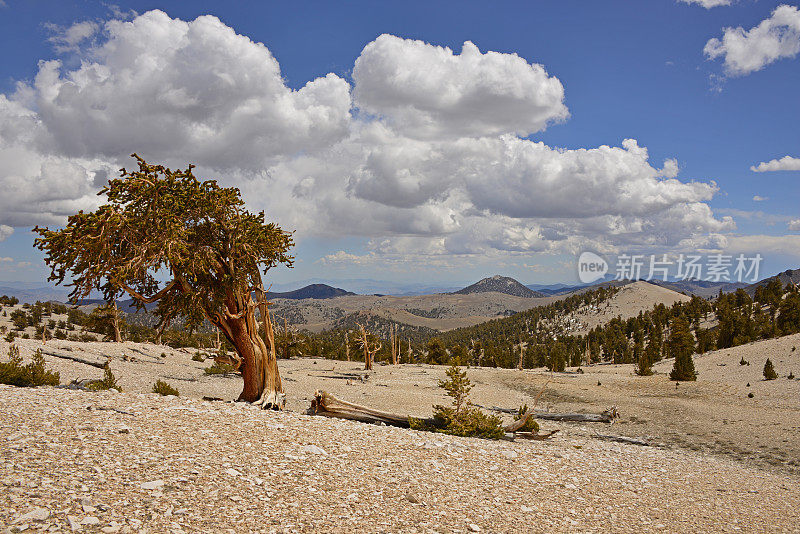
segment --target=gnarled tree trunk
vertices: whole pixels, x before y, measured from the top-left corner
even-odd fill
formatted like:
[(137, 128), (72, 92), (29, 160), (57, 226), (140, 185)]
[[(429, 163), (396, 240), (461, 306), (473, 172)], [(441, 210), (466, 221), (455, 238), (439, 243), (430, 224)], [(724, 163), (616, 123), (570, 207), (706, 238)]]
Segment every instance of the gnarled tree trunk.
[(112, 322), (114, 334), (114, 341), (118, 343), (123, 341), (119, 325), (119, 309), (115, 299), (111, 304), (110, 309), (112, 317)]
[(255, 307), (248, 302), (242, 306), (242, 312), (236, 315), (228, 314), (227, 316), (217, 313), (210, 316), (211, 322), (217, 326), (234, 348), (242, 363), (240, 367), (244, 383), (242, 392), (237, 400), (255, 404), (265, 409), (282, 409), (285, 404), (285, 396), (278, 368), (274, 335), (271, 318), (268, 309), (268, 305), (264, 299), (259, 305), (263, 323), (264, 337), (259, 333), (255, 313)]

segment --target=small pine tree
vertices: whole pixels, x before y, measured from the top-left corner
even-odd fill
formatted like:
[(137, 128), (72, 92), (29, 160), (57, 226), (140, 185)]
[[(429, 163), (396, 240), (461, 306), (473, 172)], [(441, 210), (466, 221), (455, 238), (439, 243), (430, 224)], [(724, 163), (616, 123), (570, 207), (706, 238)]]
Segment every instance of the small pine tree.
[(410, 418), (409, 422), (412, 429), (439, 432), (453, 435), (477, 437), (488, 439), (502, 439), (505, 433), (500, 418), (494, 415), (486, 415), (479, 409), (469, 405), (468, 394), (472, 387), (465, 371), (461, 371), (456, 365), (452, 365), (446, 372), (448, 379), (439, 381), (438, 385), (447, 391), (447, 395), (453, 398), (453, 407), (434, 405), (434, 411), (433, 424), (429, 421)]
[(659, 348), (651, 339), (648, 343), (644, 352), (640, 355), (635, 369), (635, 373), (640, 376), (649, 376), (653, 374), (652, 365), (653, 361), (657, 358)]
[(11, 345), (8, 352), (9, 362), (0, 362), (0, 383), (22, 387), (32, 387), (45, 385), (56, 386), (59, 384), (59, 373), (46, 370), (44, 358), (38, 349), (31, 359), (31, 363), (23, 366), (21, 357), (19, 352), (19, 348), (15, 345)]
[(778, 376), (770, 359), (768, 358), (764, 366), (763, 373), (765, 380), (774, 380), (778, 378)]
[(673, 319), (671, 326), (671, 333), (669, 341), (669, 347), (671, 355), (675, 358), (673, 368), (670, 374), (670, 379), (677, 381), (692, 381), (696, 380), (696, 373), (693, 362), (692, 355), (694, 351), (694, 339), (689, 329), (688, 323), (683, 317), (679, 316)]
[(440, 380), (438, 383), (439, 386), (447, 391), (447, 395), (453, 398), (453, 405), (455, 410), (454, 415), (458, 416), (462, 408), (467, 402), (468, 395), (472, 387), (467, 375), (466, 371), (462, 371), (455, 363), (446, 370), (447, 380)]

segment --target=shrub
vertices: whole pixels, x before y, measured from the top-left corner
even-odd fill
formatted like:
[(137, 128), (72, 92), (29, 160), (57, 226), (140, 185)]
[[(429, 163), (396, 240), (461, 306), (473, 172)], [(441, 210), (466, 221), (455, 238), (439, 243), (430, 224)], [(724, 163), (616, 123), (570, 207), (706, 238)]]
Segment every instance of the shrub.
[(203, 354), (198, 351), (192, 357), (192, 361), (200, 362), (204, 362), (206, 358)]
[(227, 364), (216, 362), (211, 366), (203, 370), (206, 375), (222, 375), (226, 376), (235, 372), (234, 366)]
[(754, 398), (754, 394), (751, 392), (747, 394), (748, 398)]
[(98, 391), (114, 389), (122, 393), (122, 388), (117, 384), (117, 380), (111, 371), (109, 362), (106, 362), (104, 366), (104, 375), (103, 379), (95, 380), (90, 381), (86, 386), (89, 391)]
[(18, 334), (14, 331), (10, 331), (4, 338), (4, 340), (9, 343), (12, 343), (15, 338), (17, 335)]
[(793, 380), (795, 378), (795, 374), (794, 376), (793, 371), (790, 371), (789, 375), (786, 377), (790, 380)]
[(179, 396), (179, 391), (167, 383), (159, 379), (154, 385), (152, 389), (152, 393), (157, 393), (163, 396), (167, 396), (171, 395), (175, 396)]
[(768, 358), (765, 364), (763, 371), (763, 375), (766, 380), (774, 380), (778, 378), (778, 376), (770, 359)]
[(12, 345), (9, 349), (9, 362), (0, 362), (0, 383), (22, 387), (31, 387), (45, 385), (55, 386), (59, 384), (60, 377), (58, 372), (48, 371), (45, 367), (45, 362), (43, 357), (41, 351), (37, 350), (33, 356), (31, 363), (23, 366), (21, 357), (19, 353), (19, 349), (16, 345)]
[(742, 366), (748, 366), (750, 365), (749, 361), (745, 360), (743, 356), (742, 356), (739, 363), (741, 367)]

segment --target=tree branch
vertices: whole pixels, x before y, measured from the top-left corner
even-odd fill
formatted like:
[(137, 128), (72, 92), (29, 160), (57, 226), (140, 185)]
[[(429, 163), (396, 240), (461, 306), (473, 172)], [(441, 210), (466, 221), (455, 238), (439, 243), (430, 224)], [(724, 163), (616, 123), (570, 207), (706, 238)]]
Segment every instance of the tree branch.
[(167, 286), (151, 297), (145, 297), (129, 287), (124, 283), (112, 278), (110, 281), (124, 290), (137, 300), (138, 300), (144, 303), (153, 303), (160, 299), (176, 284), (176, 280), (171, 281)]

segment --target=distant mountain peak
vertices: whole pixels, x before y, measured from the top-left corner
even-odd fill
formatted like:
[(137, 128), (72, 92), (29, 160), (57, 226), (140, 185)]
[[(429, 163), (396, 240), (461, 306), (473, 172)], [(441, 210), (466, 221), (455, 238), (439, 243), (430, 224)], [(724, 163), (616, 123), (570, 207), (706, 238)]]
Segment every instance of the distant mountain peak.
[(488, 292), (496, 292), (519, 297), (523, 297), (530, 298), (547, 296), (542, 293), (530, 289), (516, 280), (512, 278), (499, 275), (495, 275), (483, 279), (469, 286), (454, 292), (456, 294), (468, 294)]
[(332, 287), (326, 284), (312, 284), (293, 291), (278, 293), (267, 293), (268, 298), (301, 299), (326, 299), (356, 294), (339, 288)]

